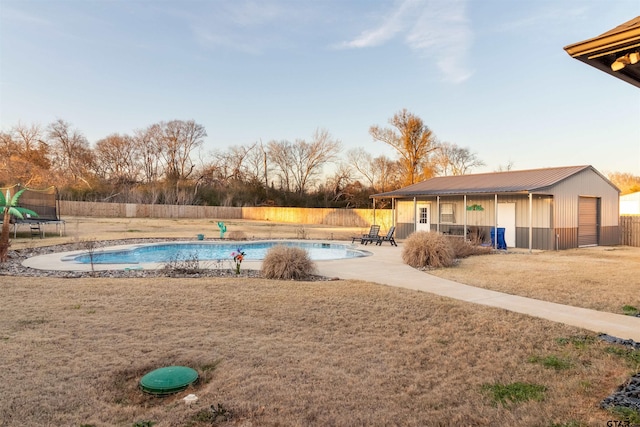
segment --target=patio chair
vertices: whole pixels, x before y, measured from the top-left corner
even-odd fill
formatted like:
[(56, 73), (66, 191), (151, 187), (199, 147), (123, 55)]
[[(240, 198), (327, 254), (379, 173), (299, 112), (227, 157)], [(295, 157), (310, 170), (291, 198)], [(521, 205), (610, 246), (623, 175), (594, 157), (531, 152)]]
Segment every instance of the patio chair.
[(371, 225), (370, 229), (368, 234), (364, 234), (360, 236), (352, 236), (352, 243), (354, 243), (356, 239), (360, 240), (360, 243), (365, 245), (371, 242), (377, 241), (379, 237), (379, 233), (380, 227), (379, 225)]
[(394, 238), (395, 226), (392, 226), (388, 231), (387, 235), (385, 236), (380, 236), (378, 240), (376, 241), (376, 245), (382, 245), (382, 242), (387, 241), (389, 241), (392, 246), (396, 246), (397, 248), (397, 244)]

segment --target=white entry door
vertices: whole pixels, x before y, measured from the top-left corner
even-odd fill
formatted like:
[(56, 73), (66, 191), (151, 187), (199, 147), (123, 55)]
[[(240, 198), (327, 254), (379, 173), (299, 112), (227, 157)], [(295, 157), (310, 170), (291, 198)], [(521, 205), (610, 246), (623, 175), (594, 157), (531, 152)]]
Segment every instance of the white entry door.
[(426, 202), (417, 202), (416, 207), (416, 231), (431, 231), (430, 224), (430, 203)]
[(516, 203), (498, 203), (497, 220), (498, 228), (505, 228), (505, 242), (508, 248), (514, 248), (516, 245)]

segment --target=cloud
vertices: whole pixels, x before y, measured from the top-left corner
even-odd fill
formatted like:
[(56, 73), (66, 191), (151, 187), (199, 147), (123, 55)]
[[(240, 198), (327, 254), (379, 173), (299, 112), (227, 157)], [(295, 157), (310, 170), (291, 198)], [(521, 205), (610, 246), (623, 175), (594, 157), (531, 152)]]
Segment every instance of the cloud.
[(36, 15), (32, 14), (16, 9), (9, 7), (5, 5), (2, 12), (3, 20), (10, 21), (17, 23), (28, 25), (44, 25), (48, 26), (51, 25), (51, 21)]
[(394, 11), (376, 27), (363, 31), (357, 38), (335, 45), (339, 48), (365, 48), (378, 46), (402, 35), (404, 43), (426, 61), (432, 61), (442, 73), (444, 80), (459, 84), (471, 77), (472, 73), (466, 63), (467, 55), (473, 41), (473, 35), (467, 15), (467, 0), (404, 0), (396, 3)]
[(350, 41), (341, 43), (336, 47), (341, 48), (361, 48), (377, 46), (393, 38), (396, 34), (401, 32), (406, 28), (408, 15), (407, 13), (410, 9), (415, 0), (405, 0), (400, 5), (378, 28), (363, 31), (358, 37)]
[(211, 48), (222, 47), (253, 54), (260, 53), (269, 46), (280, 45), (286, 45), (287, 41), (283, 40), (282, 29), (290, 27), (295, 20), (295, 8), (285, 8), (286, 4), (270, 1), (249, 1), (220, 2), (212, 3), (204, 2), (201, 9), (186, 16), (190, 28), (196, 39), (201, 45)]

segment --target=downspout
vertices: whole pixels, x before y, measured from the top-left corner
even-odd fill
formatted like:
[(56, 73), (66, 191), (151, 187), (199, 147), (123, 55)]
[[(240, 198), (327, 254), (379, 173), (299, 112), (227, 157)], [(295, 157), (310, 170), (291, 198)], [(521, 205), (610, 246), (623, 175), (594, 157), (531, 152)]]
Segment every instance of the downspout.
[(529, 253), (533, 252), (532, 251), (532, 216), (533, 210), (532, 197), (532, 193), (529, 193)]

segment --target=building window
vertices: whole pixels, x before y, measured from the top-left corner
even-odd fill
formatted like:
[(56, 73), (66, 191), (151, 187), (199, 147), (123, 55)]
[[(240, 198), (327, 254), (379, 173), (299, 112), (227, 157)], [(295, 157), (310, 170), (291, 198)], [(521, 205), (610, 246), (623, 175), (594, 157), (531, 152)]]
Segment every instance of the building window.
[(451, 203), (444, 203), (440, 205), (440, 222), (443, 223), (455, 223), (454, 209), (454, 205)]
[(429, 209), (425, 207), (421, 207), (419, 211), (419, 223), (422, 224), (429, 224)]

